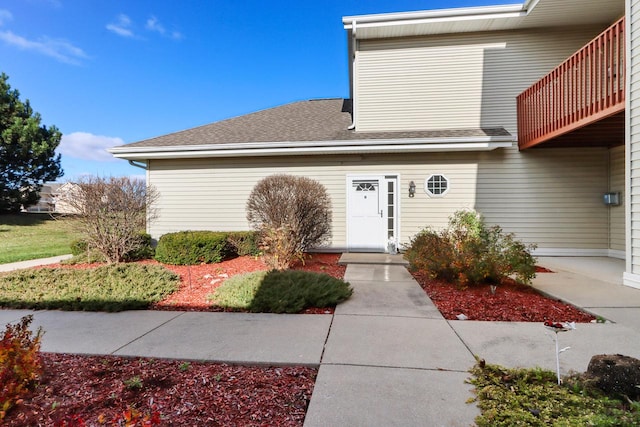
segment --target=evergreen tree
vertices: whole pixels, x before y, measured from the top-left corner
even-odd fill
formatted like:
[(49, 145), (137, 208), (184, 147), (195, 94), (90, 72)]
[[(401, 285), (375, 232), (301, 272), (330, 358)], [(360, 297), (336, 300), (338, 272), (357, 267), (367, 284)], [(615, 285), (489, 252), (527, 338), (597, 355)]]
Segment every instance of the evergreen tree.
[(39, 199), (39, 192), (44, 181), (52, 181), (62, 176), (63, 172), (60, 166), (60, 154), (56, 155), (55, 150), (59, 145), (62, 134), (55, 126), (47, 127), (41, 124), (41, 118), (39, 114), (34, 112), (27, 99), (25, 102), (20, 101), (19, 92), (11, 88), (7, 81), (9, 77), (4, 73), (0, 73), (0, 213), (18, 212), (22, 206), (26, 207), (35, 204)]

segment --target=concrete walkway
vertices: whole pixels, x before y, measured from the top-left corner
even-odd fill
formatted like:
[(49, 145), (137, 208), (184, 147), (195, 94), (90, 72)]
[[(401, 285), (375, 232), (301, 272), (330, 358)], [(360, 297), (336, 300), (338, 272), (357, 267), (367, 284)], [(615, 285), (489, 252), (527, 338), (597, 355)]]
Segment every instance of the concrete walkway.
[(28, 268), (45, 265), (53, 264), (58, 263), (64, 260), (71, 258), (72, 257), (71, 253), (66, 255), (64, 255), (41, 259), (23, 261), (19, 262), (0, 264), (0, 272), (5, 272)]
[[(402, 258), (350, 257), (345, 279), (354, 286), (354, 296), (338, 307), (334, 315), (289, 315), (139, 311), (106, 313), (12, 310), (0, 310), (0, 325), (19, 320), (24, 314), (34, 314), (34, 326), (46, 330), (42, 344), (42, 351), (158, 357), (256, 364), (298, 364), (319, 366), (319, 372), (304, 426), (344, 425), (349, 426), (441, 426), (469, 426), (479, 412), (475, 406), (465, 403), (472, 394), (465, 380), (477, 354), (488, 362), (511, 366), (555, 368), (554, 342), (549, 332), (539, 323), (446, 321), (403, 266)], [(545, 292), (584, 307), (612, 321), (604, 324), (579, 324), (577, 330), (560, 334), (561, 346), (572, 346), (561, 356), (562, 372), (585, 370), (592, 355), (602, 353), (619, 353), (640, 358), (640, 291), (608, 281), (599, 280), (564, 266), (554, 258), (547, 263), (556, 272), (539, 274), (533, 285)]]

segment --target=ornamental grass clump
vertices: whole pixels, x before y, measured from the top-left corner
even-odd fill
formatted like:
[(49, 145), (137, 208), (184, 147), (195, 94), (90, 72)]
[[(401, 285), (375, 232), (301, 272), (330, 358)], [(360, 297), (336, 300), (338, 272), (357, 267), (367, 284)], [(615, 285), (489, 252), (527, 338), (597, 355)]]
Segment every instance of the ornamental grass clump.
[(498, 226), (487, 226), (480, 214), (471, 210), (456, 211), (450, 218), (446, 229), (438, 231), (428, 227), (412, 238), (404, 256), (409, 262), (412, 270), (426, 272), (433, 278), (452, 282), (462, 287), (470, 285), (484, 284), (497, 285), (509, 276), (524, 284), (530, 284), (535, 275), (535, 260), (531, 253), (535, 246), (527, 245), (516, 239), (514, 233), (506, 233)]

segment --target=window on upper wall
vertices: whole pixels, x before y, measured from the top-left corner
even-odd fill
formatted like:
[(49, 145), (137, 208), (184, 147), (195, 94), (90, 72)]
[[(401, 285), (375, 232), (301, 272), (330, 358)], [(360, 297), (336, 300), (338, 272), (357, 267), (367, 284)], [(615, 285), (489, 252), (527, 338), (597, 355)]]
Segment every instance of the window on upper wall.
[(431, 174), (425, 181), (424, 191), (430, 196), (436, 197), (440, 197), (445, 195), (449, 189), (449, 181), (444, 175), (438, 174)]

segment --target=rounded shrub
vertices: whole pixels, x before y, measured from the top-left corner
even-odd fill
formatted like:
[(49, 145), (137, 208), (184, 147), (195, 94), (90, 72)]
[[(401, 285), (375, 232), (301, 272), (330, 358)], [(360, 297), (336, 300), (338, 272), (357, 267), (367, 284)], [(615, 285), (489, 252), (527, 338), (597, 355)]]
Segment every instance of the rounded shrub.
[(208, 231), (182, 231), (184, 232), (169, 233), (162, 236), (159, 240), (156, 248), (155, 259), (162, 263), (178, 265), (193, 265), (203, 263), (216, 263), (221, 261), (229, 255), (229, 249), (227, 241), (227, 233)]
[(471, 210), (462, 210), (454, 213), (449, 219), (449, 223), (446, 229), (439, 231), (428, 228), (422, 231), (412, 238), (405, 252), (405, 257), (409, 262), (412, 270), (421, 270), (436, 278), (451, 281), (462, 287), (477, 284), (498, 284), (509, 276), (525, 284), (530, 284), (535, 275), (535, 258), (530, 254), (536, 245), (527, 245), (516, 239), (514, 233), (506, 233), (498, 226), (487, 226), (480, 214)]
[(302, 258), (304, 252), (311, 248), (326, 243), (331, 233), (331, 200), (325, 187), (320, 183), (310, 178), (281, 174), (267, 177), (258, 182), (252, 191), (247, 202), (247, 218), (252, 227), (261, 234), (259, 245), (265, 256), (265, 260), (270, 267), (280, 270), (287, 269), (294, 260)]

